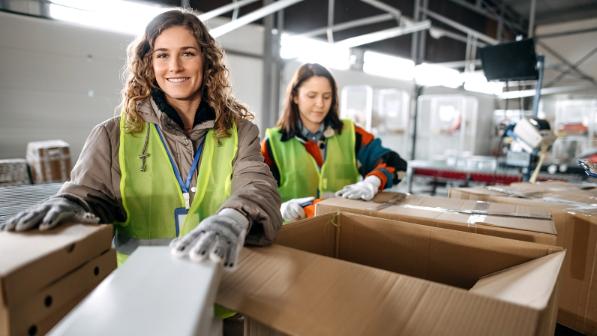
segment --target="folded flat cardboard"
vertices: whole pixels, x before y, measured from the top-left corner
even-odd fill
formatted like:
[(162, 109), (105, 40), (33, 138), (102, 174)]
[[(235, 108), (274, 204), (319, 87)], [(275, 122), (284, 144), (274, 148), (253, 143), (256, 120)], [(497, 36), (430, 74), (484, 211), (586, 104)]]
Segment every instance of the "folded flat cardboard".
[(71, 160), (69, 144), (61, 140), (47, 140), (28, 143), (27, 150), (26, 159), (31, 169), (31, 175), (33, 183), (61, 182), (68, 180), (71, 168)]
[(24, 233), (0, 232), (0, 334), (8, 334), (13, 322), (9, 317), (14, 310), (19, 306), (26, 303), (29, 299), (83, 265), (111, 248), (112, 230), (112, 225), (63, 225), (51, 230), (45, 231), (32, 230)]
[(64, 307), (71, 307), (83, 298), (80, 297), (88, 293), (95, 287), (116, 268), (116, 255), (115, 250), (111, 249), (81, 266), (67, 275), (29, 297), (26, 301), (16, 306), (9, 312), (10, 316), (10, 320), (14, 322), (11, 325), (15, 335), (43, 335), (52, 326), (48, 321), (58, 319), (65, 315), (69, 310), (64, 311)]
[(278, 332), (291, 335), (544, 335), (553, 334), (558, 274), (565, 252), (558, 247), (432, 227), (348, 213), (334, 213), (288, 224), (281, 229), (275, 245), (265, 248), (243, 249), (237, 271), (224, 274), (216, 302), (240, 312), (249, 318)]
[(398, 193), (383, 192), (379, 194), (370, 202), (340, 198), (332, 198), (324, 200), (316, 205), (316, 214), (318, 215), (340, 211), (359, 213), (383, 218), (400, 220), (420, 224), (478, 233), (520, 240), (549, 244), (556, 244), (556, 229), (548, 211), (531, 207), (476, 201), (452, 199), (441, 197), (419, 196), (410, 195), (404, 196)]
[[(584, 190), (578, 185), (569, 185), (556, 192), (552, 188), (544, 192), (536, 193), (531, 197), (525, 198), (509, 197), (501, 193), (483, 188), (458, 188), (450, 190), (450, 197), (464, 197), (468, 199), (480, 199), (509, 204), (517, 204), (521, 203), (550, 211), (554, 219), (558, 234), (556, 245), (566, 248), (568, 252), (562, 270), (559, 307), (558, 322), (570, 328), (589, 335), (597, 335), (597, 211), (595, 190)], [(519, 191), (533, 188), (520, 183), (520, 185), (510, 185), (509, 190)]]

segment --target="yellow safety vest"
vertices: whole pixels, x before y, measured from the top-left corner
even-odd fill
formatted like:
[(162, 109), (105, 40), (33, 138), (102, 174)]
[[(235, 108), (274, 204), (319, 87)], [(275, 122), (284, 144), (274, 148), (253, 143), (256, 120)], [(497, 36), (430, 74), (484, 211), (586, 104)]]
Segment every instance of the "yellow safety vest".
[[(214, 130), (208, 130), (205, 141), (198, 170), (197, 184), (194, 199), (182, 226), (177, 229), (173, 213), (176, 208), (184, 208), (185, 204), (182, 192), (173, 170), (165, 147), (160, 138), (155, 124), (146, 123), (142, 132), (132, 134), (124, 131), (124, 117), (120, 119), (120, 135), (119, 158), (121, 174), (120, 189), (123, 207), (126, 212), (126, 221), (115, 224), (115, 243), (118, 253), (118, 264), (122, 264), (128, 255), (139, 245), (162, 245), (179, 235), (183, 235), (195, 228), (201, 220), (217, 212), (222, 203), (231, 195), (232, 162), (238, 148), (238, 136), (235, 124), (231, 132), (231, 136), (217, 140)], [(139, 157), (143, 152), (148, 153), (145, 164), (145, 171), (141, 171), (141, 161)], [(146, 142), (147, 149), (143, 151)]]
[(278, 190), (283, 202), (296, 198), (312, 196), (318, 197), (324, 193), (335, 192), (347, 185), (358, 182), (360, 176), (357, 167), (355, 152), (355, 132), (354, 123), (349, 120), (342, 120), (344, 126), (342, 132), (326, 139), (326, 155), (323, 166), (319, 168), (316, 161), (307, 151), (302, 143), (295, 138), (282, 142), (281, 138), (282, 134), (279, 128), (271, 128), (266, 131), (274, 160), (280, 173), (280, 185)]

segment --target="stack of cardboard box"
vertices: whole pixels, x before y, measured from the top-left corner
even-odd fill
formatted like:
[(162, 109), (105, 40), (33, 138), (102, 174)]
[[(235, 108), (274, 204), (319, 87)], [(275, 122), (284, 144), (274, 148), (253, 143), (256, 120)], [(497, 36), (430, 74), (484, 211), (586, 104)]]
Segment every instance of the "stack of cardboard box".
[(28, 142), (26, 158), (31, 170), (31, 176), (33, 183), (63, 182), (69, 179), (71, 168), (70, 146), (65, 141), (59, 140), (49, 140), (45, 141)]
[(349, 213), (339, 212), (286, 224), (280, 231), (275, 245), (271, 247), (244, 249), (236, 272), (224, 274), (216, 302), (244, 314), (251, 321), (245, 330), (251, 335), (473, 335), (553, 335), (557, 307), (556, 292), (559, 272), (565, 253), (560, 247), (483, 235)]
[(24, 233), (0, 232), (0, 335), (43, 335), (107, 276), (116, 266), (115, 251), (111, 249), (112, 229), (110, 225), (75, 225), (60, 226), (52, 230), (41, 232), (37, 230)]
[(558, 322), (580, 332), (592, 335), (597, 334), (597, 189), (590, 186), (560, 182), (532, 183), (519, 183), (497, 188), (456, 188), (450, 190), (450, 197), (472, 200), (481, 200), (506, 204), (522, 204), (549, 211), (553, 216), (557, 232), (557, 245), (566, 248), (568, 252), (562, 271), (561, 288)]

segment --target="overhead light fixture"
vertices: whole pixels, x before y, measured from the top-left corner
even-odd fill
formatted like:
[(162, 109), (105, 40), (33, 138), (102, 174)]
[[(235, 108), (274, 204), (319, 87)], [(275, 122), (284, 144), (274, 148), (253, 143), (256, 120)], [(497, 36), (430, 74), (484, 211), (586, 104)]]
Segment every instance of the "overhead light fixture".
[(415, 80), (418, 85), (425, 86), (441, 86), (453, 88), (456, 88), (462, 85), (463, 81), (461, 73), (457, 70), (442, 66), (426, 63), (422, 63), (422, 64), (415, 66)]
[(132, 35), (141, 34), (149, 21), (159, 14), (172, 8), (129, 1), (117, 0), (104, 0), (100, 1), (88, 0), (49, 0), (49, 16), (54, 19), (73, 23), (94, 28)]
[(281, 37), (280, 57), (284, 59), (296, 59), (302, 62), (317, 62), (327, 67), (339, 70), (346, 70), (350, 68), (350, 50), (344, 47), (322, 41), (304, 37), (291, 35), (283, 33)]
[(464, 89), (468, 91), (478, 92), (483, 93), (495, 95), (501, 94), (503, 92), (504, 84), (503, 82), (488, 82), (485, 76), (482, 71), (478, 71), (474, 72), (468, 72), (463, 74), (464, 80)]
[(350, 48), (372, 43), (387, 39), (396, 37), (423, 30), (429, 29), (431, 25), (429, 20), (421, 21), (420, 22), (410, 23), (404, 26), (397, 27), (383, 30), (354, 37), (343, 40), (336, 43), (338, 45), (344, 47)]
[(368, 74), (392, 78), (401, 80), (410, 81), (414, 80), (414, 73), (415, 65), (413, 61), (409, 59), (373, 52), (369, 51), (365, 51), (364, 56), (363, 71)]

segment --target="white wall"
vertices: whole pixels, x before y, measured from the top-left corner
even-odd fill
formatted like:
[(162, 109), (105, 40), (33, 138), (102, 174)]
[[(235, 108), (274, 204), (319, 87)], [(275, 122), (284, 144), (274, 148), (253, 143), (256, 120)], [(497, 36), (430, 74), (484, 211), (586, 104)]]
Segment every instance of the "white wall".
[[(121, 71), (125, 63), (126, 46), (133, 40), (132, 36), (96, 30), (60, 22), (0, 12), (0, 158), (24, 157), (27, 143), (31, 141), (53, 139), (62, 139), (70, 144), (73, 158), (77, 157), (87, 136), (94, 125), (113, 116), (116, 107), (120, 101), (120, 91), (122, 87)], [(227, 56), (227, 63), (230, 69), (233, 92), (259, 118), (261, 112), (262, 86), (262, 62), (260, 58), (241, 56), (232, 52)], [(260, 27), (247, 26), (222, 38), (224, 47), (248, 53), (261, 52)], [(248, 43), (246, 38), (235, 38), (234, 34), (253, 35), (252, 43)], [(231, 45), (234, 40), (243, 41), (237, 45)]]

